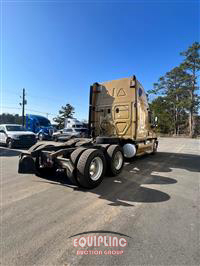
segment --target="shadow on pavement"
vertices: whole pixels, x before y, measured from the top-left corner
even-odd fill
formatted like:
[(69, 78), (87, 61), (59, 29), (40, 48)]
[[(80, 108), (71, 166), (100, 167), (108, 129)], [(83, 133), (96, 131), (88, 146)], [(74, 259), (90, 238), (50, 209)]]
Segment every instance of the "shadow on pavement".
[(138, 202), (153, 203), (166, 201), (170, 199), (170, 195), (161, 191), (151, 188), (145, 187), (152, 184), (161, 185), (168, 185), (177, 183), (177, 180), (164, 176), (166, 172), (171, 172), (175, 168), (176, 168), (193, 172), (200, 172), (200, 166), (199, 162), (200, 156), (188, 154), (158, 152), (156, 155), (147, 155), (136, 159), (130, 163), (125, 164), (123, 172), (118, 177), (105, 177), (101, 185), (94, 189), (90, 190), (85, 190), (72, 186), (66, 176), (62, 176), (42, 177), (52, 183), (57, 182), (56, 184), (74, 188), (74, 190), (78, 190), (84, 193), (88, 192), (98, 194), (100, 199), (105, 199), (111, 202), (109, 205), (116, 206), (134, 206), (134, 202)]

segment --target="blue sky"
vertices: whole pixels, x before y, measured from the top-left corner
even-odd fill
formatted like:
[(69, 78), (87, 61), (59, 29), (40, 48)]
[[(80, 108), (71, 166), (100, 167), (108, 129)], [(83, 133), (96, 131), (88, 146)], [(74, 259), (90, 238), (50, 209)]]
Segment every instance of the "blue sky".
[(89, 87), (92, 83), (121, 78), (135, 74), (147, 91), (152, 88), (153, 83), (157, 81), (159, 77), (180, 63), (183, 58), (178, 54), (199, 39), (199, 7), (197, 1), (73, 1), (10, 1), (1, 1), (1, 23), (2, 30), (1, 34), (2, 52), (1, 56), (2, 112), (21, 113), (19, 104), (22, 87), (26, 88), (27, 107), (27, 113), (35, 113), (42, 114), (51, 113), (48, 118), (52, 119), (54, 114), (56, 115), (61, 106), (70, 103), (75, 107), (76, 117), (80, 119), (88, 118), (88, 110)]

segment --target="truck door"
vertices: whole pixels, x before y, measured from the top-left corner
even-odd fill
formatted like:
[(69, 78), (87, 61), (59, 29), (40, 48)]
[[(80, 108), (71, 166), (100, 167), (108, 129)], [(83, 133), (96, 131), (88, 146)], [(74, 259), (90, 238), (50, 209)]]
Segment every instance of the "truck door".
[(124, 103), (119, 103), (115, 105), (114, 106), (112, 112), (113, 112), (114, 122), (116, 130), (117, 135), (127, 137), (132, 137), (132, 126), (131, 128), (132, 120), (132, 106), (131, 102), (128, 102)]
[(148, 135), (148, 104), (146, 99), (146, 95), (143, 88), (139, 87), (138, 90), (138, 99), (137, 103), (138, 121), (137, 134), (137, 138), (141, 139), (145, 139)]

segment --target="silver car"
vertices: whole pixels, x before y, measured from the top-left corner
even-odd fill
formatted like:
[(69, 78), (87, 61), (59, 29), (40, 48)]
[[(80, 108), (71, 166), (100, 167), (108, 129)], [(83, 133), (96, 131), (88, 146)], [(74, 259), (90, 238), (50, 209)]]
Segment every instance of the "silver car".
[(59, 130), (61, 131), (55, 133), (54, 135), (53, 133), (53, 139), (56, 141), (65, 141), (69, 139), (69, 137), (74, 137), (81, 138), (88, 137), (88, 129), (86, 128), (66, 128), (62, 130)]

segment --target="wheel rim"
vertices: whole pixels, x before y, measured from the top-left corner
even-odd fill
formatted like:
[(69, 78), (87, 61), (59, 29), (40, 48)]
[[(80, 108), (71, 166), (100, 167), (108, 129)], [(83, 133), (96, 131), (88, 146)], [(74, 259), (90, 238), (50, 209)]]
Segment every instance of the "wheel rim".
[(119, 151), (117, 151), (114, 156), (113, 162), (114, 164), (114, 166), (116, 170), (120, 170), (123, 164), (123, 156), (121, 152)]
[(94, 181), (97, 181), (100, 177), (103, 171), (103, 162), (101, 158), (99, 157), (95, 157), (91, 162), (90, 164), (89, 171), (90, 178)]

